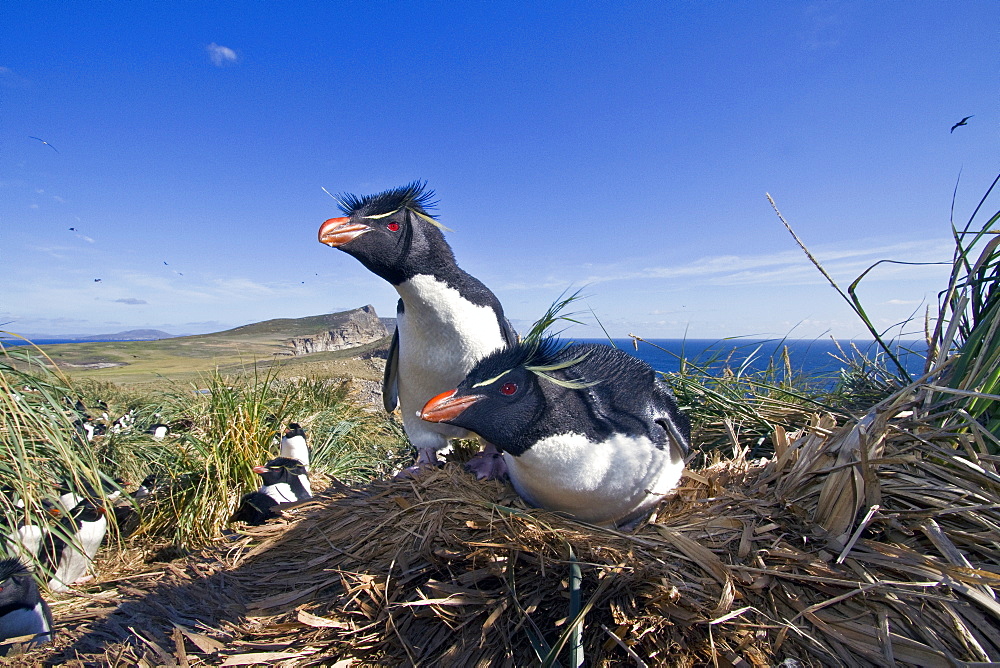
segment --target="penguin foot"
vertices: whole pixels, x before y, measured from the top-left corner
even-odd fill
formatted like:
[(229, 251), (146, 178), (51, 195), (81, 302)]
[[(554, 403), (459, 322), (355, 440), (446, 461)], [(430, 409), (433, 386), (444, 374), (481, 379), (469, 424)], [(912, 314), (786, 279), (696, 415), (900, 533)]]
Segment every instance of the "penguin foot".
[(393, 476), (395, 480), (408, 479), (414, 479), (433, 471), (441, 467), (442, 463), (423, 463), (417, 462), (412, 465), (401, 470)]
[(396, 479), (411, 478), (415, 478), (441, 467), (442, 463), (437, 459), (437, 451), (434, 449), (417, 449), (417, 458), (413, 465), (403, 469), (393, 477)]
[(493, 479), (502, 481), (508, 479), (508, 472), (505, 460), (500, 452), (493, 444), (487, 443), (482, 451), (473, 456), (465, 465), (466, 470), (474, 474), (478, 480), (489, 480)]

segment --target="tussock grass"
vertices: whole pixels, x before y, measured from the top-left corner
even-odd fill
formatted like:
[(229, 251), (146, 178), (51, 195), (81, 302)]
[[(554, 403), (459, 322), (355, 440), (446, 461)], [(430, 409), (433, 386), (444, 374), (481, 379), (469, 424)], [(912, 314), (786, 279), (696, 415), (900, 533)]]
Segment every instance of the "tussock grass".
[[(110, 481), (101, 472), (96, 456), (75, 424), (71, 408), (75, 396), (66, 378), (35, 363), (39, 358), (38, 350), (16, 349), (0, 355), (0, 491), (0, 512), (7, 536), (13, 536), (21, 524), (41, 527), (71, 543), (72, 539), (58, 520), (45, 506), (44, 502), (55, 503), (61, 486), (80, 493), (86, 490), (106, 505), (106, 486)], [(35, 555), (22, 553), (17, 545), (8, 540), (4, 544), (9, 555), (21, 557), (46, 576), (51, 574)]]
[[(251, 468), (275, 457), (282, 428), (296, 421), (308, 431), (312, 454), (311, 469), (319, 478), (332, 477), (354, 484), (393, 474), (409, 456), (409, 447), (398, 425), (351, 402), (343, 381), (315, 378), (279, 379), (277, 367), (251, 368), (236, 376), (215, 373), (192, 385), (171, 384), (157, 391), (139, 390), (106, 382), (82, 381), (75, 386), (45, 361), (44, 355), (34, 349), (13, 348), (0, 355), (0, 435), (4, 458), (0, 462), (0, 484), (8, 493), (0, 496), (0, 504), (7, 533), (26, 521), (62, 531), (43, 506), (43, 499), (53, 500), (63, 480), (76, 490), (95, 490), (104, 499), (107, 488), (132, 490), (150, 473), (157, 477), (157, 492), (141, 506), (134, 506), (141, 519), (129, 531), (187, 549), (204, 544), (221, 534), (242, 495), (259, 487), (259, 478)], [(73, 408), (78, 400), (106, 431), (89, 443), (75, 421), (81, 417)], [(172, 426), (169, 438), (158, 442), (145, 430), (156, 422)]]

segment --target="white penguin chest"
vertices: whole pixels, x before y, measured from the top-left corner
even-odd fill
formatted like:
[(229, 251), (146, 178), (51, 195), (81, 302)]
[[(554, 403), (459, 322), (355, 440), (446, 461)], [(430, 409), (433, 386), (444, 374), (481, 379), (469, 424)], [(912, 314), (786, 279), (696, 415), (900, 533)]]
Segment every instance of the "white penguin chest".
[(95, 556), (103, 540), (107, 530), (107, 519), (101, 515), (97, 520), (81, 522), (77, 534), (79, 542), (83, 547), (86, 555), (90, 560)]
[(309, 466), (309, 452), (307, 444), (303, 437), (298, 435), (290, 437), (283, 437), (280, 443), (279, 456), (298, 460), (305, 466)]
[(401, 382), (408, 384), (417, 380), (417, 376), (429, 373), (438, 392), (450, 389), (459, 382), (479, 359), (506, 345), (495, 311), (490, 307), (477, 305), (463, 298), (458, 290), (429, 275), (418, 275), (396, 287), (403, 300), (404, 310), (396, 322), (399, 329), (399, 369)]
[[(45, 611), (43, 603), (39, 602), (33, 608), (20, 608), (13, 610), (0, 618), (0, 633), (6, 638), (40, 634), (47, 634), (51, 631)], [(36, 638), (37, 641), (48, 641), (48, 637)]]
[(595, 523), (607, 523), (626, 518), (654, 504), (677, 485), (683, 468), (683, 459), (671, 457), (669, 447), (660, 449), (646, 437), (615, 435), (597, 444), (579, 433), (566, 433), (543, 439), (517, 457), (504, 453), (512, 484), (521, 496), (528, 502), (546, 509), (566, 512), (582, 520)]

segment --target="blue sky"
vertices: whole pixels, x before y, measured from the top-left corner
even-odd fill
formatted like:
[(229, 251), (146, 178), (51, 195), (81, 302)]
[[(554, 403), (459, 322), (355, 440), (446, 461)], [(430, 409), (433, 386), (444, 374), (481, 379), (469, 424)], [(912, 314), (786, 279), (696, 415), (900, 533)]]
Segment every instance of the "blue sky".
[[(372, 303), (381, 315), (393, 315), (396, 293), (350, 257), (315, 241), (320, 222), (339, 213), (327, 191), (366, 194), (425, 178), (438, 193), (440, 215), (460, 265), (490, 286), (522, 330), (566, 289), (583, 288), (587, 305), (613, 335), (676, 338), (857, 336), (864, 328), (798, 248), (765, 199), (767, 191), (812, 252), (844, 287), (879, 258), (923, 262), (951, 260), (949, 210), (960, 172), (955, 220), (963, 224), (1000, 168), (998, 96), (1000, 3), (992, 2), (553, 2), (102, 3), (8, 2), (0, 5), (0, 318), (7, 330), (27, 334), (92, 334), (151, 327), (177, 334), (209, 332), (271, 318), (308, 316)], [(945, 267), (885, 265), (863, 281), (859, 294), (880, 327), (921, 315), (945, 283)], [(594, 324), (566, 332), (576, 337), (601, 336)], [(967, 125), (948, 132), (960, 118), (974, 114)]]

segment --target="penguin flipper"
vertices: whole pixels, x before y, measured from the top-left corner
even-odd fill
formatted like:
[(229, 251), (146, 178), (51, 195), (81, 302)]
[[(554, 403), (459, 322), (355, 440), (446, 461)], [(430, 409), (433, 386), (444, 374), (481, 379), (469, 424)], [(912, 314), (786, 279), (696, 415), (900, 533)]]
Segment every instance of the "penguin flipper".
[(396, 408), (398, 404), (398, 380), (399, 346), (399, 333), (397, 328), (394, 333), (387, 356), (382, 389), (383, 405), (387, 413), (392, 413)]

